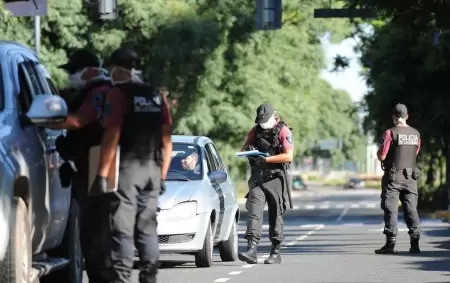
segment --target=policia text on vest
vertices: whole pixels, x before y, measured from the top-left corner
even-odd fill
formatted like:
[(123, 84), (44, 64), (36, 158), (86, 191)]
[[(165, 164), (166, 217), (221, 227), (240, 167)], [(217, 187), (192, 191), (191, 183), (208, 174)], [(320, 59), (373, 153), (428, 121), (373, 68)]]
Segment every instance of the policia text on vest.
[(386, 244), (381, 248), (374, 252), (378, 254), (391, 254), (396, 253), (395, 247), (398, 230), (398, 201), (401, 201), (406, 224), (409, 230), (411, 244), (410, 253), (419, 253), (420, 223), (417, 210), (418, 198), (417, 181), (420, 176), (420, 171), (416, 166), (416, 156), (420, 149), (420, 133), (414, 128), (407, 125), (405, 120), (408, 118), (406, 106), (399, 104), (394, 108), (393, 119), (396, 126), (385, 131), (383, 138), (378, 151), (378, 157), (382, 164), (384, 172), (382, 179), (381, 207), (384, 211), (384, 219), (385, 225), (383, 233), (386, 235)]
[(269, 157), (258, 156), (253, 158), (249, 158), (249, 163), (251, 167), (251, 176), (248, 182), (249, 187), (249, 191), (247, 195), (246, 208), (248, 212), (247, 229), (245, 236), (248, 242), (247, 251), (239, 254), (239, 260), (252, 264), (257, 264), (257, 253), (256, 249), (261, 237), (262, 217), (266, 201), (268, 205), (269, 221), (269, 234), (272, 245), (271, 255), (265, 261), (266, 264), (281, 263), (280, 248), (283, 237), (283, 216), (286, 212), (287, 204), (290, 200), (290, 191), (287, 170), (292, 159), (293, 151), (293, 139), (291, 131), (287, 124), (275, 117), (275, 112), (270, 104), (262, 104), (257, 110), (256, 126), (249, 132), (247, 139), (242, 150), (257, 150), (261, 152), (268, 153)]

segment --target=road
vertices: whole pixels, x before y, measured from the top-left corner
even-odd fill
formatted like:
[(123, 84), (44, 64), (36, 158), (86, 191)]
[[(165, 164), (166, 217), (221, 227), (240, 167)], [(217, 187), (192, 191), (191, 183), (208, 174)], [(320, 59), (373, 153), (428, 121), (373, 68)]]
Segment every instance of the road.
[[(217, 255), (215, 265), (210, 268), (196, 268), (190, 256), (163, 257), (164, 260), (171, 260), (159, 270), (158, 283), (184, 283), (235, 282), (258, 283), (324, 282), (329, 283), (346, 282), (364, 283), (385, 282), (404, 282), (413, 283), (450, 282), (450, 230), (448, 224), (435, 220), (422, 218), (421, 255), (409, 255), (409, 238), (406, 227), (400, 217), (398, 244), (399, 255), (375, 255), (373, 251), (384, 244), (382, 213), (379, 207), (380, 201), (378, 190), (366, 190), (343, 191), (339, 188), (325, 188), (316, 186), (305, 192), (297, 193), (294, 199), (295, 207), (285, 217), (285, 239), (282, 249), (282, 265), (251, 265), (240, 262), (222, 263)], [(259, 257), (261, 262), (269, 255), (270, 243), (267, 238), (267, 225), (263, 225), (264, 237), (259, 246)], [(245, 209), (242, 204), (243, 213), (239, 225), (240, 241), (239, 250), (245, 250), (246, 244), (243, 235), (245, 228)], [(135, 272), (133, 282), (137, 282), (137, 272)]]

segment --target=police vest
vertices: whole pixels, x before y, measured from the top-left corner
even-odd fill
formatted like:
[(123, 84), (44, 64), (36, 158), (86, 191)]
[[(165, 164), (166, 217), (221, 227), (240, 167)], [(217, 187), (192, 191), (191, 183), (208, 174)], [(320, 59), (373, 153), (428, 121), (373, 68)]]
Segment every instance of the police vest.
[[(76, 156), (87, 154), (90, 147), (100, 145), (102, 139), (103, 129), (101, 122), (104, 108), (105, 96), (106, 92), (111, 88), (95, 90), (98, 88), (104, 86), (112, 87), (110, 81), (97, 81), (89, 84), (84, 88), (80, 92), (69, 105), (69, 109), (75, 113), (83, 104), (88, 96), (92, 94), (95, 96), (93, 102), (98, 114), (98, 120), (80, 129), (70, 130), (67, 133), (67, 137)], [(93, 91), (97, 91), (97, 93), (92, 93)]]
[(415, 128), (411, 127), (396, 127), (390, 128), (391, 132), (392, 143), (389, 150), (384, 163), (385, 170), (388, 170), (392, 168), (399, 169), (411, 168), (415, 168), (416, 164), (416, 153), (419, 146), (420, 138), (420, 134)]
[(132, 160), (142, 160), (140, 161), (155, 160), (159, 166), (162, 160), (162, 134), (163, 112), (163, 97), (159, 90), (148, 85), (142, 84), (127, 83), (119, 86), (126, 95), (128, 95), (131, 102), (131, 108), (125, 116), (121, 131), (120, 146), (121, 161)]
[[(254, 136), (255, 138), (252, 144), (252, 146), (256, 147), (259, 151), (269, 153), (271, 156), (280, 154), (284, 152), (282, 144), (280, 143), (279, 134), (284, 126), (288, 127), (292, 130), (285, 122), (279, 121), (275, 127), (271, 129), (264, 129), (257, 125), (255, 129)], [(288, 165), (283, 163), (264, 163), (262, 170), (272, 170), (283, 169), (283, 166)], [(251, 163), (252, 167), (255, 163)]]

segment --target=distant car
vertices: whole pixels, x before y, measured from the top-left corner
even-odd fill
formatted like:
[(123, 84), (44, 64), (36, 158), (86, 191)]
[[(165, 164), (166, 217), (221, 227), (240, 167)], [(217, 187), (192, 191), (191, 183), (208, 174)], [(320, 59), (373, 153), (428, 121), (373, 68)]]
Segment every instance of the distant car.
[(352, 177), (354, 178), (350, 178), (344, 185), (344, 189), (356, 189), (363, 188), (365, 184), (364, 183), (360, 178)]
[(50, 75), (32, 50), (14, 42), (0, 41), (0, 178), (1, 182), (0, 217), (0, 282), (7, 283), (39, 282), (44, 283), (81, 283), (83, 278), (82, 256), (79, 238), (78, 204), (72, 198), (71, 186), (62, 187), (59, 172), (61, 161), (55, 147), (55, 140), (63, 131), (46, 129), (45, 125), (62, 122), (68, 114), (67, 106), (52, 84)]
[[(238, 253), (238, 238), (237, 227), (240, 213), (237, 198), (236, 188), (214, 143), (208, 137), (184, 136), (172, 135), (173, 145), (173, 153), (169, 171), (166, 180), (166, 192), (159, 198), (158, 217), (158, 231), (161, 254), (191, 254), (195, 256), (195, 263), (197, 267), (209, 267), (213, 265), (213, 246), (218, 246), (222, 261), (236, 261)], [(186, 170), (186, 162), (192, 162), (193, 157), (198, 156), (198, 160), (195, 166), (195, 170)]]
[(298, 176), (293, 177), (293, 184), (292, 186), (293, 190), (307, 190), (308, 188), (308, 187), (301, 175), (296, 175)]

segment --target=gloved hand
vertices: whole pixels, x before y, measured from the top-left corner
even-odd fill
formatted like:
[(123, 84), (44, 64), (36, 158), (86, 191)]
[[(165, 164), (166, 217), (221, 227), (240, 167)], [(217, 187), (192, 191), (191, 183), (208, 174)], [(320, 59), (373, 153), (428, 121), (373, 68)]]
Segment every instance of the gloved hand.
[(107, 178), (99, 175), (97, 175), (95, 179), (90, 188), (89, 193), (90, 196), (96, 196), (109, 193), (115, 191), (108, 191), (107, 184)]
[(262, 156), (249, 156), (248, 158), (253, 160), (257, 162), (264, 162), (265, 164), (266, 160), (266, 157)]
[(161, 179), (161, 182), (160, 195), (164, 194), (166, 191), (166, 187), (165, 180), (163, 179)]
[(70, 158), (70, 147), (68, 144), (67, 139), (65, 136), (61, 135), (57, 137), (55, 141), (55, 146), (57, 151), (63, 160), (68, 161)]
[(68, 162), (64, 162), (59, 169), (60, 178), (61, 184), (62, 187), (66, 188), (70, 186), (71, 184), (71, 182), (74, 171), (72, 167)]

